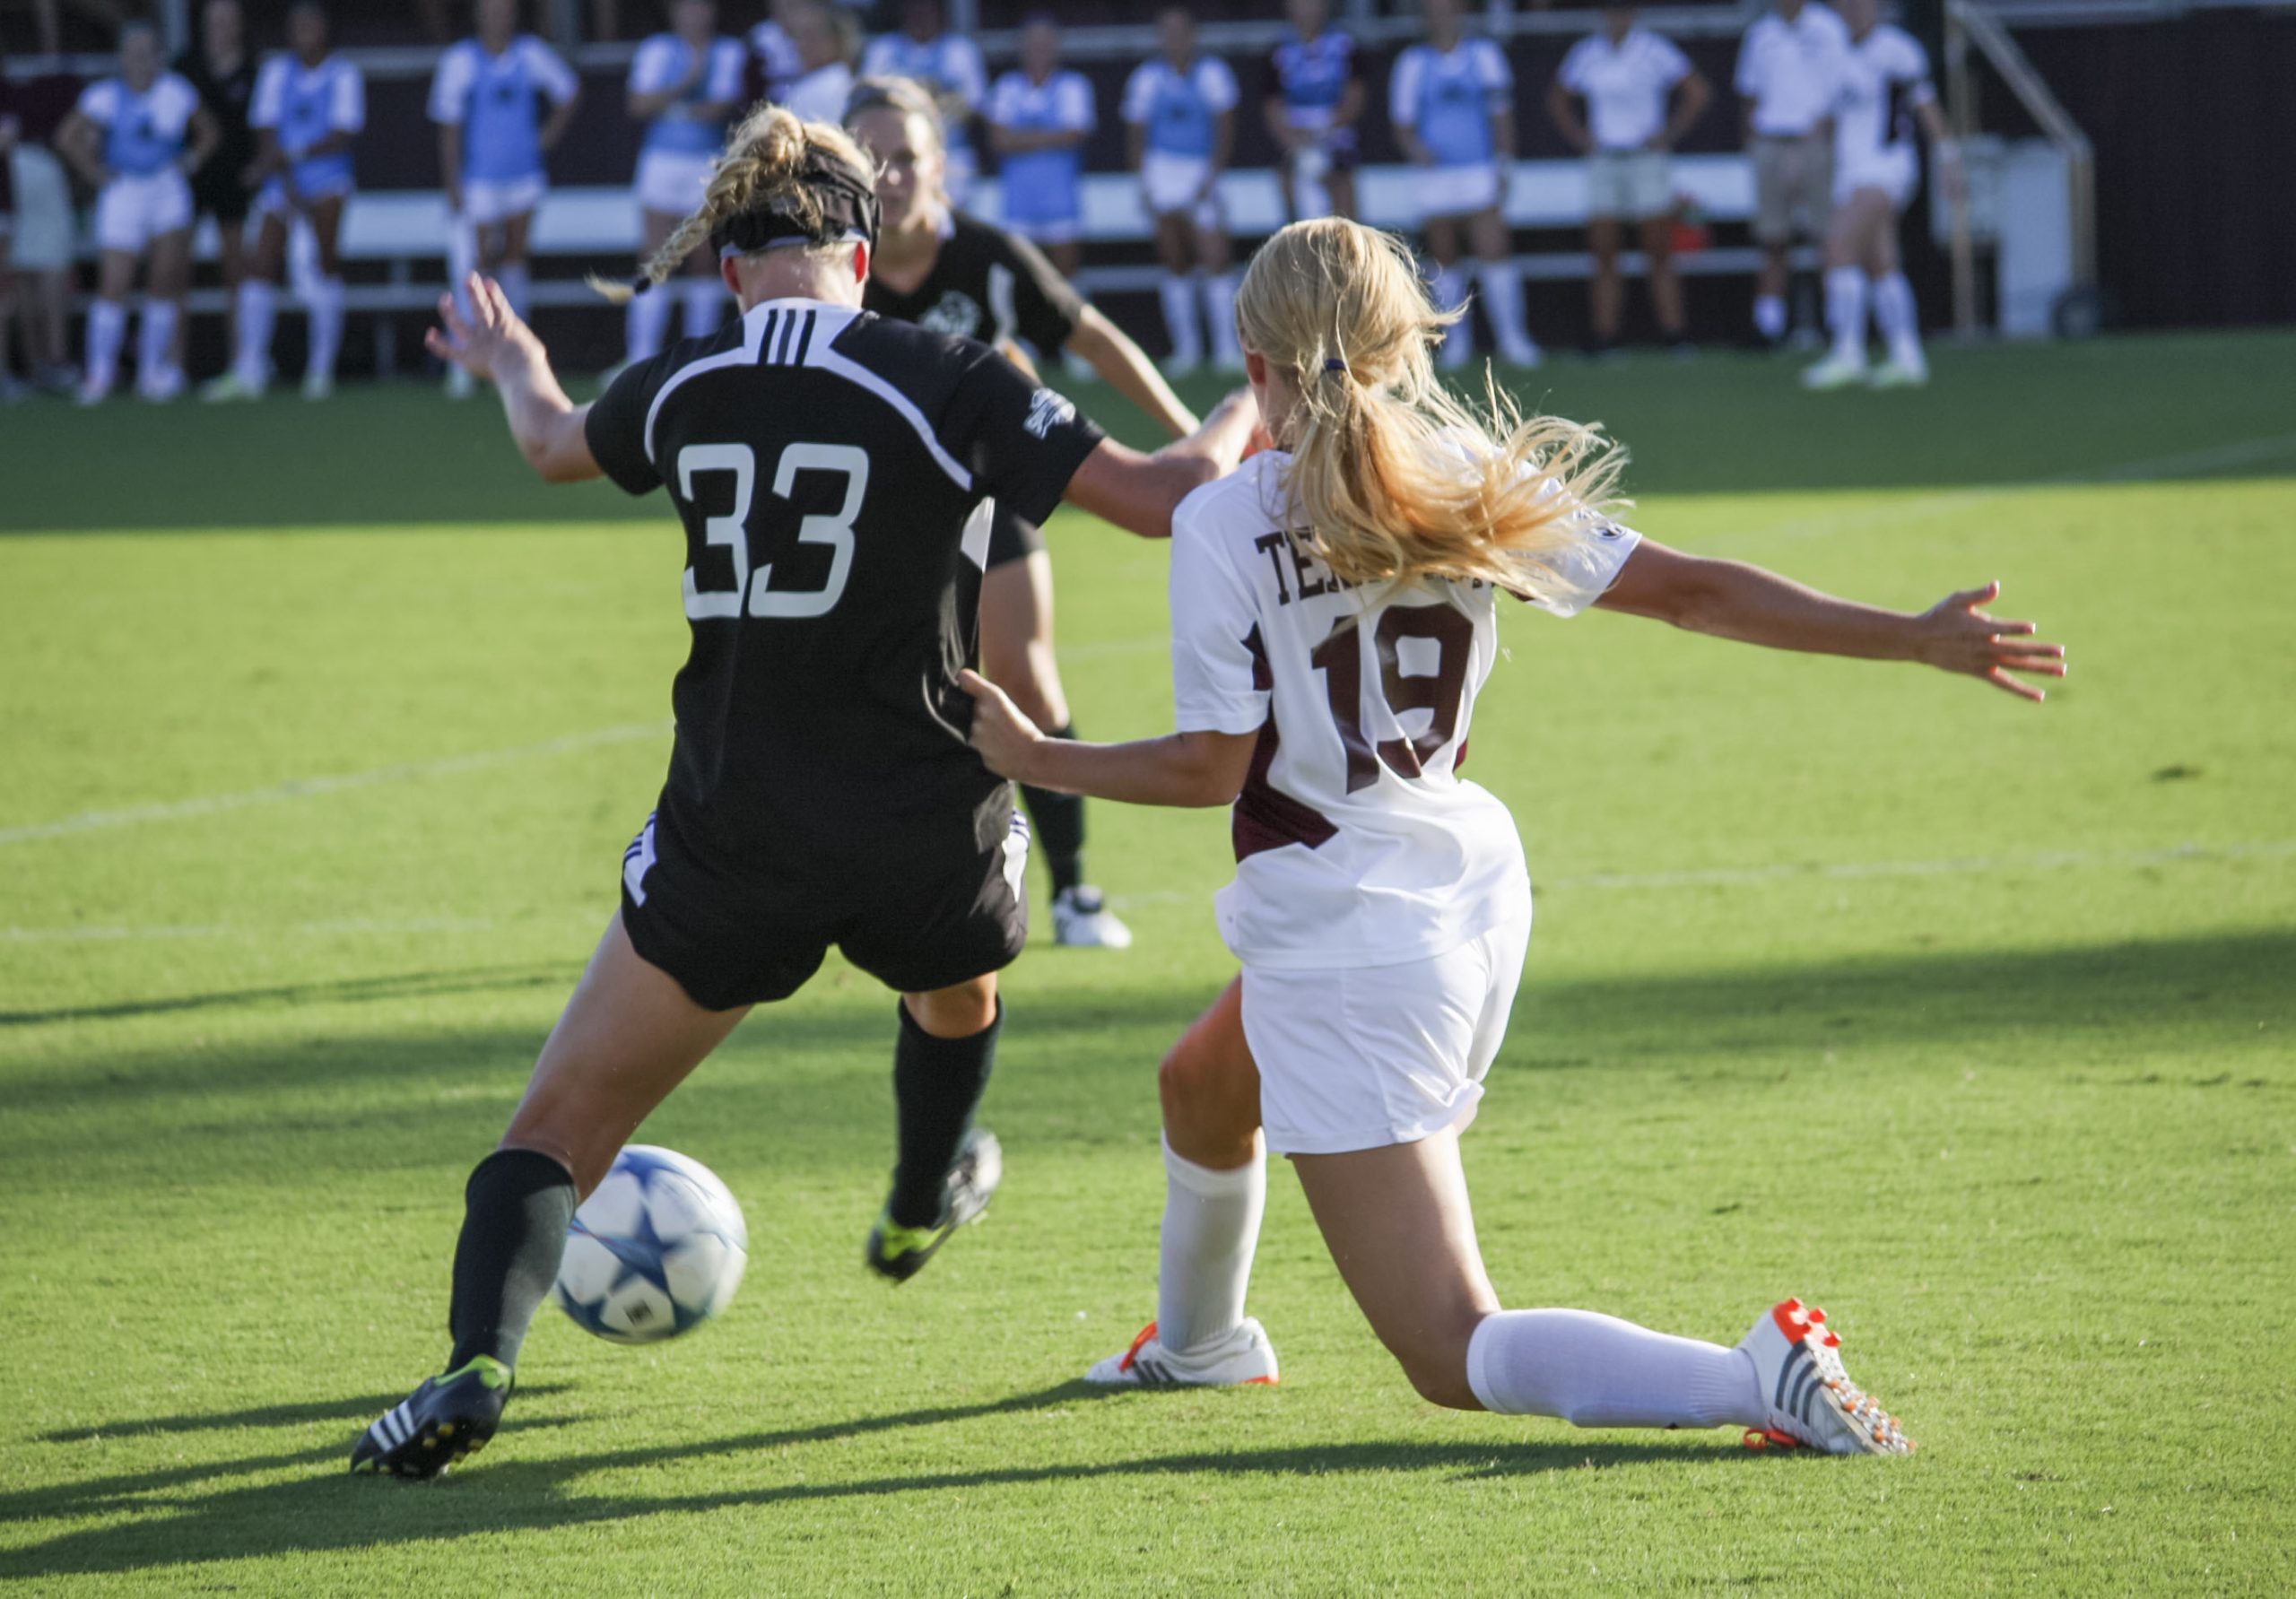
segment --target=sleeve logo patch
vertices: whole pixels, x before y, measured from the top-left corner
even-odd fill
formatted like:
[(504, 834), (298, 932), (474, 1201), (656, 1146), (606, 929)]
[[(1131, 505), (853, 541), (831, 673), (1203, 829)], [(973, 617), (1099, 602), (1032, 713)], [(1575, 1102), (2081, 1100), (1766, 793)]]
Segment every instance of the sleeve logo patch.
[(1054, 427), (1073, 423), (1077, 416), (1074, 407), (1067, 399), (1050, 390), (1039, 388), (1031, 396), (1029, 414), (1023, 424), (1025, 431), (1041, 440), (1048, 439)]

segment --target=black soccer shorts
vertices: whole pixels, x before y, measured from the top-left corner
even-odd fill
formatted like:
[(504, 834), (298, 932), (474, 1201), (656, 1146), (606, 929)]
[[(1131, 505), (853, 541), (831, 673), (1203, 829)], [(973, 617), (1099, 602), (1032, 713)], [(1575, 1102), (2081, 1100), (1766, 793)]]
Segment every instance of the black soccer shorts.
[(621, 908), (626, 932), (639, 956), (670, 975), (696, 1004), (708, 1010), (724, 1010), (786, 999), (815, 974), (831, 947), (898, 993), (923, 993), (950, 987), (1002, 969), (1015, 960), (1026, 943), (1028, 824), (1017, 811), (1007, 839), (990, 851), (969, 850), (944, 867), (909, 865), (898, 872), (825, 872), (807, 862), (773, 877), (731, 877), (692, 855), (655, 813), (624, 855)]
[(984, 569), (993, 569), (1044, 551), (1047, 547), (1041, 529), (1036, 525), (1016, 517), (999, 503), (993, 512), (987, 552)]

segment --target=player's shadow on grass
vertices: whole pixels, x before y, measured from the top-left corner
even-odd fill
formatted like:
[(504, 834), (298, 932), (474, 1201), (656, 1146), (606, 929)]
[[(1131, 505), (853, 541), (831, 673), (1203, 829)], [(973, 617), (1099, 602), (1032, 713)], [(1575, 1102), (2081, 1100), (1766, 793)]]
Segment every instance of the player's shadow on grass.
[[(69, 1444), (135, 1438), (151, 1434), (179, 1434), (270, 1427), (284, 1427), (334, 1421), (366, 1422), (404, 1398), (403, 1391), (303, 1403), (265, 1405), (228, 1412), (197, 1412), (120, 1421), (104, 1425), (57, 1429), (37, 1435), (39, 1443)], [(520, 1384), (519, 1392), (523, 1400), (564, 1391), (573, 1385), (563, 1381)]]
[[(807, 1505), (846, 1499), (1168, 1475), (1322, 1477), (1335, 1473), (1418, 1472), (1484, 1478), (1665, 1461), (1709, 1469), (1740, 1452), (1654, 1433), (1647, 1443), (1592, 1440), (1441, 1444), (1422, 1442), (1318, 1444), (1275, 1449), (1207, 1450), (1105, 1462), (1064, 1462), (890, 1475), (840, 1482), (804, 1481), (685, 1496), (585, 1495), (568, 1491), (578, 1478), (721, 1456), (759, 1456), (804, 1444), (838, 1443), (867, 1434), (950, 1424), (1109, 1397), (1116, 1392), (1074, 1381), (990, 1403), (931, 1408), (793, 1429), (538, 1460), (516, 1458), (517, 1434), (575, 1418), (522, 1418), (483, 1464), (438, 1485), (419, 1486), (343, 1473), (344, 1449), (329, 1447), (0, 1495), (0, 1521), (112, 1516), (144, 1508), (148, 1519), (74, 1532), (0, 1553), (0, 1579), (100, 1571), (118, 1572), (541, 1528), (596, 1525), (658, 1515)], [(204, 1480), (243, 1476), (300, 1464), (314, 1468), (296, 1480), (185, 1497), (179, 1490)], [(798, 1460), (794, 1473), (819, 1475), (819, 1464)], [(163, 1490), (168, 1498), (149, 1503), (137, 1496)]]
[(545, 987), (570, 990), (581, 969), (578, 963), (478, 968), (457, 971), (424, 971), (264, 987), (218, 990), (142, 1000), (127, 1000), (43, 1010), (0, 1011), (0, 1028), (100, 1020), (114, 1020), (230, 1008), (352, 1004)]

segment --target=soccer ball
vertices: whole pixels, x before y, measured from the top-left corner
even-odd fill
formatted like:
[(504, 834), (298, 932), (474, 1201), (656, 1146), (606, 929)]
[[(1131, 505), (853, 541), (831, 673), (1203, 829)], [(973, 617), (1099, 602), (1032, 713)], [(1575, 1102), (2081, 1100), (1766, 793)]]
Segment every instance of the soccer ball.
[(554, 1286), (556, 1301), (580, 1327), (603, 1339), (628, 1344), (654, 1343), (691, 1331), (725, 1309), (746, 1269), (746, 1223), (736, 1200), (720, 1179), (700, 1163), (665, 1148), (634, 1144), (623, 1148), (606, 1178), (578, 1209)]

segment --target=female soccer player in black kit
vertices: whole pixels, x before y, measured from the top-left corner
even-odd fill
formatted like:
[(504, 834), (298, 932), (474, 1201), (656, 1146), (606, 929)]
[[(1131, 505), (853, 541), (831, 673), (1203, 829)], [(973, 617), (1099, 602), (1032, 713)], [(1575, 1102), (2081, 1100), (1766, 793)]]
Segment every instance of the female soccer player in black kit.
[[(938, 109), (927, 91), (909, 79), (865, 79), (849, 100), (845, 126), (878, 165), (884, 230), (863, 303), (880, 315), (983, 341), (1013, 354), (1012, 341), (1024, 338), (1046, 360), (1065, 348), (1178, 439), (1198, 425), (1144, 351), (1081, 297), (1032, 242), (956, 211), (948, 196)], [(1000, 504), (992, 526), (980, 608), (982, 667), (1042, 726), (1073, 727), (1054, 655), (1052, 563), (1039, 528)], [(1080, 796), (1026, 786), (1022, 791), (1052, 879), (1055, 940), (1073, 946), (1126, 947), (1132, 935), (1083, 877), (1084, 800)]]
[(1227, 403), (1191, 438), (1147, 457), (1118, 445), (985, 345), (874, 317), (861, 309), (880, 220), (871, 164), (842, 130), (764, 106), (735, 129), (702, 204), (649, 264), (649, 287), (708, 241), (744, 313), (726, 329), (629, 368), (593, 405), (569, 401), (537, 341), (491, 281), (472, 278), (470, 318), (444, 299), (431, 351), (497, 385), (518, 448), (551, 482), (607, 476), (632, 494), (665, 487), (685, 526), (684, 604), (692, 650), (673, 689), (677, 731), (667, 784), (622, 867), (622, 903), (547, 1044), (499, 1148), (473, 1171), (454, 1269), (448, 1367), (366, 1430), (352, 1469), (430, 1477), (493, 1435), (530, 1319), (553, 1281), (572, 1212), (642, 1120), (754, 1005), (787, 997), (813, 975), (831, 945), (901, 995), (894, 1070), (900, 1146), (891, 1199), (870, 1238), (869, 1264), (902, 1280), (986, 1200), (970, 1117), (987, 1082), (1002, 1014), (996, 976), (1025, 941), (1025, 840), (1011, 793), (967, 745), (971, 710), (956, 675), (976, 655), (976, 620), (992, 498), (1038, 522), (1063, 498), (1145, 536), (1166, 536), (1178, 502), (1238, 460), (1254, 426), (1248, 399)]

